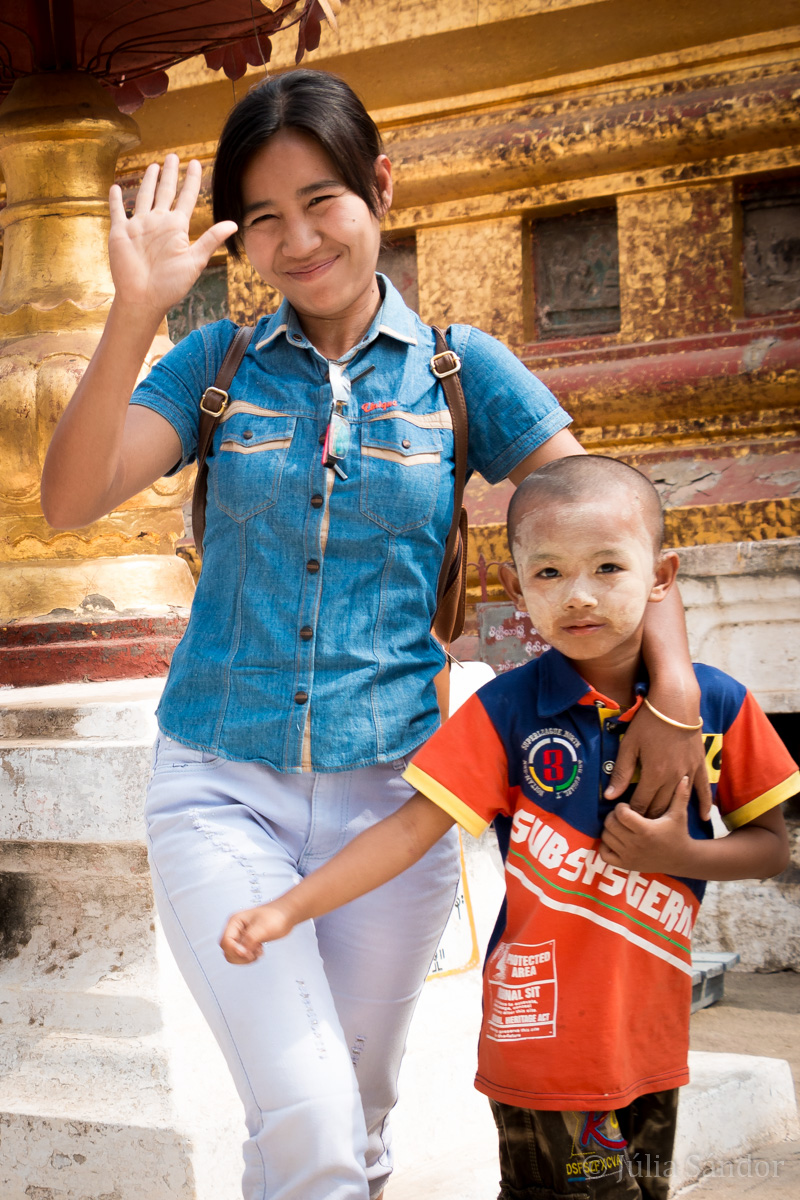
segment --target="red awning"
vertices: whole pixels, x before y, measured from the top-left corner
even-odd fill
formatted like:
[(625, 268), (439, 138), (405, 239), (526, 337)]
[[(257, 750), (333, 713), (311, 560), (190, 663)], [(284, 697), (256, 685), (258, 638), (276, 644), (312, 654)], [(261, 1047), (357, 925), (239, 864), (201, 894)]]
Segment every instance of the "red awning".
[(168, 84), (165, 68), (202, 53), (211, 69), (222, 69), (233, 80), (242, 76), (247, 66), (269, 62), (271, 50), (270, 35), (293, 24), (298, 26), (297, 60), (319, 44), (321, 20), (339, 10), (340, 0), (268, 0), (274, 11), (259, 0), (2, 0), (0, 7), (0, 98), (8, 93), (16, 78), (53, 71), (86, 71), (111, 88), (121, 109), (132, 112), (144, 98), (163, 94)]

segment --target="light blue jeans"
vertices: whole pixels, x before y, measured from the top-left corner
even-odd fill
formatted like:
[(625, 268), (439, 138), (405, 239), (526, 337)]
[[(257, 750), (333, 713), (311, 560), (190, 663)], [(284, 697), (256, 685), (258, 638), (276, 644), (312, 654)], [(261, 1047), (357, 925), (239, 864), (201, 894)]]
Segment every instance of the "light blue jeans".
[(225, 1055), (244, 1106), (249, 1139), (244, 1143), (244, 1200), (365, 1200), (380, 1194), (392, 1169), (388, 1115), (396, 1100), (396, 1081), (412, 1012), (452, 904), (458, 877), (457, 837), (453, 829), (414, 867), (383, 887), (314, 922), (298, 925), (287, 939), (267, 945), (263, 957), (248, 967), (227, 964), (218, 945), (228, 915), (278, 896), (325, 861), (361, 831), (402, 805), (413, 791), (401, 776), (406, 761), (331, 774), (281, 774), (262, 764), (224, 760), (160, 735), (155, 748), (146, 812), (150, 859), (159, 914), (176, 960)]

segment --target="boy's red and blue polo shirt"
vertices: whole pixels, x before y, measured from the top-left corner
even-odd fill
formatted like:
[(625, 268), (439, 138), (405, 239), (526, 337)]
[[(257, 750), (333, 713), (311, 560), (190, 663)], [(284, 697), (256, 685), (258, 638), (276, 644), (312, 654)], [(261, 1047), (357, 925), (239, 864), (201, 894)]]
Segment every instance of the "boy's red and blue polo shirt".
[[(476, 1088), (500, 1102), (541, 1110), (609, 1110), (628, 1104), (638, 1095), (686, 1084), (691, 983), (691, 932), (706, 885), (699, 881), (619, 869), (599, 858), (600, 834), (611, 804), (602, 797), (626, 726), (642, 700), (625, 713), (587, 684), (561, 654), (553, 648), (537, 660), (493, 680), (467, 701), (415, 756), (404, 777), (476, 836), (494, 819), (505, 862), (506, 898), (484, 968), (484, 1009)], [(800, 774), (770, 723), (746, 688), (715, 668), (696, 664), (709, 774), (715, 803), (729, 829), (738, 828), (800, 790)], [(689, 810), (690, 833), (697, 838), (713, 837), (711, 825), (700, 820), (695, 796)]]

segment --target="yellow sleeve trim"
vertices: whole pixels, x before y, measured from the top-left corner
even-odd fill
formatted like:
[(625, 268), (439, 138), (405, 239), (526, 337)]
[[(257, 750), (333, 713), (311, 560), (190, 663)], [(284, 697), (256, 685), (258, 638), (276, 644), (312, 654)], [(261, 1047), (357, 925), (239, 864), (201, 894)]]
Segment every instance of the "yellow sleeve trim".
[(789, 778), (741, 807), (724, 816), (726, 827), (731, 830), (739, 828), (796, 794), (800, 789), (800, 771), (795, 771)]
[(479, 837), (488, 826), (489, 822), (483, 820), (467, 805), (454, 794), (411, 762), (403, 774), (403, 778), (417, 790), (439, 806), (472, 836)]

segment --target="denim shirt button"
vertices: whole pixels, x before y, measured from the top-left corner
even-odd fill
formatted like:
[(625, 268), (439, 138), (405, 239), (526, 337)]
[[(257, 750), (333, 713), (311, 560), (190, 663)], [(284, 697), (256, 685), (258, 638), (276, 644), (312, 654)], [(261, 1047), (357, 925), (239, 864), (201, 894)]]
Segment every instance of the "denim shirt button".
[(305, 626), (300, 629), (299, 634), (300, 638), (304, 641), (310, 641), (313, 637), (313, 630), (311, 626)]
[(295, 693), (294, 699), (296, 704), (301, 705), (307, 703), (308, 699), (308, 693), (304, 691), (299, 691)]
[(310, 503), (313, 508), (318, 509), (322, 506), (324, 502), (322, 494), (314, 494), (311, 498)]
[(242, 437), (246, 440), (249, 440), (253, 438), (253, 431), (248, 429), (248, 430), (243, 431)]
[(318, 560), (314, 559), (310, 559), (307, 563), (306, 568), (309, 573), (315, 573), (319, 572), (320, 568), (320, 564)]

